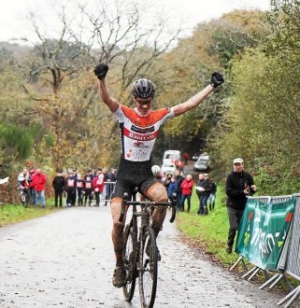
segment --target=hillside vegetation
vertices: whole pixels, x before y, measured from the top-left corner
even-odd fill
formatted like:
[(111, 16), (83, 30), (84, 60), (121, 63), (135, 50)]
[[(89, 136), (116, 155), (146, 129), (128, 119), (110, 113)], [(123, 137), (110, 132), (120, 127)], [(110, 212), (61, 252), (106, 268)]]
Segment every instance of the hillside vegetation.
[[(164, 128), (157, 141), (157, 146), (153, 156), (153, 163), (160, 163), (163, 151), (169, 148), (177, 149), (192, 154), (199, 151), (208, 151), (212, 158), (213, 167), (212, 176), (221, 184), (230, 170), (232, 159), (240, 156), (244, 158), (247, 170), (253, 174), (261, 195), (271, 195), (293, 193), (299, 190), (298, 178), (300, 173), (299, 151), (300, 125), (298, 113), (300, 109), (299, 46), (300, 33), (299, 14), (296, 1), (272, 1), (272, 11), (265, 13), (257, 11), (234, 11), (210, 22), (198, 24), (191, 36), (180, 40), (175, 44), (181, 29), (176, 29), (166, 37), (162, 23), (147, 29), (141, 26), (143, 11), (133, 15), (128, 11), (116, 11), (117, 16), (108, 15), (104, 7), (92, 12), (86, 6), (82, 17), (94, 27), (92, 44), (81, 41), (80, 31), (65, 19), (60, 18), (56, 25), (60, 30), (56, 39), (41, 34), (38, 24), (34, 24), (37, 40), (31, 43), (32, 49), (1, 42), (0, 56), (0, 161), (4, 167), (4, 172), (14, 178), (24, 165), (41, 166), (50, 179), (58, 167), (66, 168), (74, 166), (83, 171), (89, 167), (117, 167), (119, 152), (118, 128), (109, 111), (101, 102), (97, 90), (97, 81), (93, 72), (94, 65), (104, 60), (111, 66), (107, 79), (112, 94), (123, 103), (130, 105), (130, 88), (133, 81), (142, 76), (152, 79), (157, 86), (156, 107), (168, 106), (183, 102), (209, 83), (212, 71), (218, 70), (224, 74), (226, 82), (196, 109), (169, 122)], [(15, 189), (12, 184), (1, 195), (8, 202), (14, 201), (11, 191)], [(135, 16), (122, 23), (126, 16)], [(120, 24), (115, 23), (119, 16)]]

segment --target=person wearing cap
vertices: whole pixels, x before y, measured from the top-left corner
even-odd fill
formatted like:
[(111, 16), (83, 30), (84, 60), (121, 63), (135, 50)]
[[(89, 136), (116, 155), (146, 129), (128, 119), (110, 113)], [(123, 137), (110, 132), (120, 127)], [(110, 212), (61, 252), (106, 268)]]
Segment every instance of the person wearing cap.
[(252, 176), (248, 173), (244, 171), (244, 162), (242, 158), (237, 158), (233, 160), (233, 170), (228, 176), (226, 180), (227, 208), (228, 217), (229, 221), (229, 229), (227, 243), (226, 248), (226, 252), (231, 254), (235, 239), (244, 210), (246, 206), (247, 196), (250, 196), (256, 192), (257, 188), (255, 184)]

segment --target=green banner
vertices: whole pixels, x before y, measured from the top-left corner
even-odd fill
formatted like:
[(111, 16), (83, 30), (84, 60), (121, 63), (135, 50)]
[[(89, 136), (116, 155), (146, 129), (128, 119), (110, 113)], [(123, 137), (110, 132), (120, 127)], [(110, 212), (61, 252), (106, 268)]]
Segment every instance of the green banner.
[(244, 257), (249, 260), (249, 262), (262, 269), (267, 270), (276, 270), (277, 266), (284, 243), (290, 227), (295, 207), (296, 198), (292, 198), (285, 202), (272, 204), (273, 203), (267, 204), (253, 198), (248, 200), (239, 228), (238, 236), (235, 251)]

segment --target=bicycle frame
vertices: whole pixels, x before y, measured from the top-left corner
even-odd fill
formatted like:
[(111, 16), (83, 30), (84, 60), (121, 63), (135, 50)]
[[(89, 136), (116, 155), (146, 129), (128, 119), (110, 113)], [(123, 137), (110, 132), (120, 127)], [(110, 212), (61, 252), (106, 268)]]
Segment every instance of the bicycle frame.
[[(170, 202), (154, 202), (146, 200), (147, 201), (136, 201), (135, 196), (132, 201), (128, 201), (128, 194), (124, 194), (121, 213), (119, 220), (123, 221), (126, 212), (129, 206), (132, 206), (132, 215), (130, 221), (126, 226), (124, 232), (124, 264), (127, 275), (127, 279), (126, 284), (123, 288), (124, 297), (129, 303), (132, 299), (134, 294), (136, 278), (139, 277), (139, 290), (141, 307), (145, 308), (149, 308), (153, 307), (156, 295), (157, 281), (157, 253), (156, 238), (153, 230), (151, 226), (151, 219), (152, 211), (155, 206), (171, 206), (172, 212), (170, 222), (175, 221), (176, 211), (176, 203), (177, 199), (175, 194)], [(137, 210), (140, 205), (141, 210)]]

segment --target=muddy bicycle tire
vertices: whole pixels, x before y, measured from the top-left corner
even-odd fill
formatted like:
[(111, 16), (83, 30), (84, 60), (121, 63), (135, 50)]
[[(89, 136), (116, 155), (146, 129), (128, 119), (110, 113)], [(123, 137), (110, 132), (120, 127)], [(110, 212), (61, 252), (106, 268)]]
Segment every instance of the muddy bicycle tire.
[(151, 227), (147, 227), (141, 235), (141, 246), (139, 262), (139, 289), (140, 301), (141, 307), (146, 308), (152, 308), (154, 304), (156, 295), (157, 283), (157, 251), (156, 240), (153, 229)]
[(23, 192), (20, 196), (20, 199), (22, 206), (27, 207), (28, 203), (28, 196), (24, 193)]
[(129, 223), (125, 228), (124, 233), (124, 256), (123, 256), (125, 271), (126, 269), (126, 283), (124, 287), (123, 285), (123, 293), (124, 297), (127, 302), (131, 302), (132, 299), (134, 294), (136, 282), (137, 274), (136, 261), (137, 255), (136, 250), (137, 244), (136, 233), (134, 233), (133, 229)]

